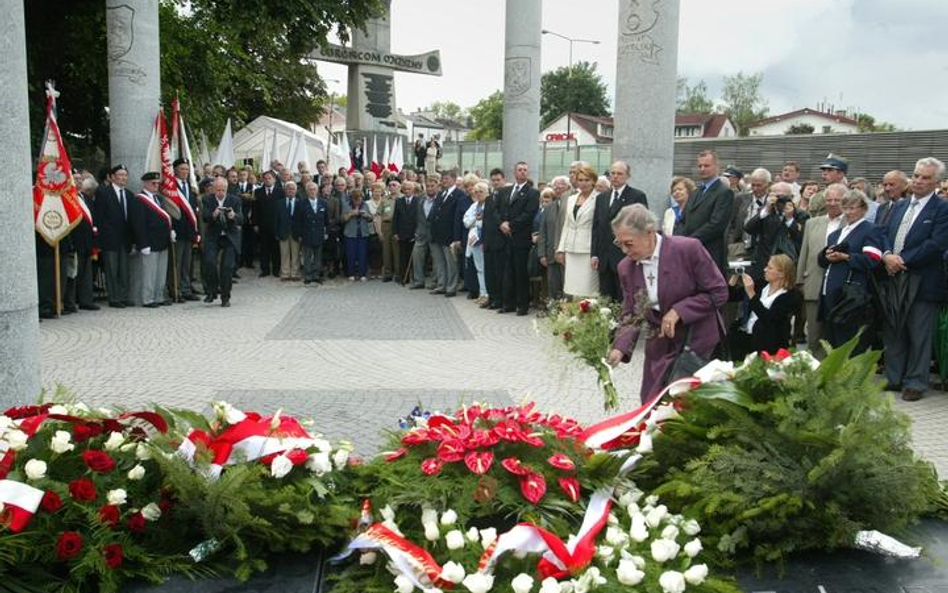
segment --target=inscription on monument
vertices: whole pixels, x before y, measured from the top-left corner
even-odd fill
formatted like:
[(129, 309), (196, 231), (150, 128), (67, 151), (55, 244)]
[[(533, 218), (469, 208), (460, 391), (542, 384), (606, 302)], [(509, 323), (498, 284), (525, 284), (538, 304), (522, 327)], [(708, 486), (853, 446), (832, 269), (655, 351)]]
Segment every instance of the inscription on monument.
[(655, 28), (662, 17), (662, 0), (650, 0), (646, 2), (639, 0), (627, 0), (630, 6), (630, 12), (625, 22), (621, 23), (621, 40), (619, 46), (619, 55), (630, 55), (637, 56), (643, 63), (659, 65), (660, 55), (664, 48), (656, 42), (651, 33)]
[(392, 113), (392, 94), (393, 76), (374, 73), (363, 73), (362, 76), (365, 80), (364, 85), (366, 102), (365, 107), (365, 112), (376, 118), (381, 119), (388, 118)]
[(126, 4), (114, 7), (107, 7), (107, 17), (108, 39), (107, 54), (108, 58), (113, 64), (110, 72), (113, 75), (125, 78), (134, 85), (143, 85), (148, 75), (140, 66), (122, 58), (130, 52), (135, 42), (134, 31), (135, 9)]

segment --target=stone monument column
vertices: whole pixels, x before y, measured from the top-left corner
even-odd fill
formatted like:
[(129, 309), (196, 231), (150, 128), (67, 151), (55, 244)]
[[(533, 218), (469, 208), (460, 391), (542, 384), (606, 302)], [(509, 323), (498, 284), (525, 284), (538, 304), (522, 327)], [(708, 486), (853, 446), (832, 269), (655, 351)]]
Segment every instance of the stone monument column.
[(542, 0), (506, 0), (505, 53), (503, 142), (503, 167), (508, 177), (512, 178), (515, 165), (518, 161), (524, 161), (529, 165), (532, 178), (538, 181), (541, 174), (539, 156), (541, 56)]
[(660, 218), (666, 207), (673, 170), (674, 128), (676, 101), (679, 0), (654, 0), (647, 2), (632, 0), (619, 0), (619, 19), (613, 160), (626, 160), (631, 166), (631, 185), (646, 192), (651, 210)]
[(110, 153), (111, 164), (124, 164), (129, 170), (129, 187), (136, 191), (140, 186), (139, 178), (145, 171), (147, 149), (160, 101), (160, 65), (158, 0), (106, 0), (107, 52), (109, 91)]
[[(383, 132), (394, 133), (395, 98), (394, 75), (391, 69), (382, 66), (360, 63), (355, 63), (348, 68), (348, 102), (346, 127), (350, 130), (357, 130), (363, 132)], [(381, 17), (367, 20), (364, 31), (357, 29), (352, 29), (352, 49), (357, 52), (363, 52), (367, 54), (389, 54), (391, 46), (390, 25), (390, 0), (385, 0), (381, 3), (384, 12)], [(382, 126), (383, 122), (393, 124), (389, 126)], [(383, 141), (383, 137), (379, 137), (378, 141)]]
[(0, 22), (0, 103), (0, 136), (6, 145), (0, 153), (0, 254), (0, 338), (0, 410), (10, 406), (35, 401), (41, 390), (38, 306), (34, 229), (31, 203), (31, 159), (34, 152), (30, 145), (25, 24), (23, 1), (7, 2), (4, 17)]

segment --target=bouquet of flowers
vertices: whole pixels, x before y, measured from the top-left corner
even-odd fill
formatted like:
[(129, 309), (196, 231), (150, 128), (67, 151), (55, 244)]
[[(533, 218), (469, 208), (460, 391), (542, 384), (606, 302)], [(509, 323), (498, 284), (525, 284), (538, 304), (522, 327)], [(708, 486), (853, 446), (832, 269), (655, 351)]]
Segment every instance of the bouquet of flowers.
[(607, 363), (615, 330), (619, 327), (620, 303), (611, 303), (606, 299), (595, 299), (591, 298), (574, 302), (560, 301), (551, 302), (548, 318), (552, 333), (562, 339), (562, 344), (573, 354), (596, 371), (599, 385), (604, 394), (604, 408), (609, 411), (618, 407), (618, 394), (612, 378), (612, 367)]

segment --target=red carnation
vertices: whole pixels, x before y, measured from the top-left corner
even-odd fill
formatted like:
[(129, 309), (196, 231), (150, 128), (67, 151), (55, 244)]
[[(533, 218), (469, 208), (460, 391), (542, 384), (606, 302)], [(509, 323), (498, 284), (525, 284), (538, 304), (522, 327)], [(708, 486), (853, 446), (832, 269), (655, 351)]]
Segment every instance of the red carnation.
[(49, 490), (51, 491), (46, 491), (41, 501), (41, 506), (43, 510), (49, 513), (56, 513), (62, 506), (62, 502), (60, 497), (56, 492)]
[(421, 468), (424, 474), (430, 476), (435, 476), (441, 472), (444, 462), (436, 458), (429, 458), (422, 461)]
[(108, 454), (102, 451), (88, 450), (83, 453), (83, 459), (87, 466), (93, 471), (99, 473), (107, 473), (111, 471), (115, 468), (115, 462)]
[(120, 517), (119, 514), (119, 510), (117, 506), (109, 504), (104, 506), (99, 509), (99, 518), (102, 523), (114, 528), (118, 523)]
[(78, 532), (68, 531), (61, 534), (56, 544), (56, 551), (57, 557), (61, 560), (67, 560), (76, 557), (80, 552), (83, 546), (83, 538)]
[(121, 566), (123, 561), (123, 550), (121, 545), (116, 543), (105, 545), (103, 552), (107, 566), (111, 569), (115, 569)]
[(130, 531), (134, 533), (144, 533), (146, 529), (146, 520), (144, 516), (140, 512), (134, 514), (129, 518), (127, 522), (127, 526)]
[(97, 493), (93, 482), (87, 478), (79, 478), (70, 483), (68, 488), (71, 496), (75, 500), (81, 502), (86, 502), (95, 500), (97, 496)]

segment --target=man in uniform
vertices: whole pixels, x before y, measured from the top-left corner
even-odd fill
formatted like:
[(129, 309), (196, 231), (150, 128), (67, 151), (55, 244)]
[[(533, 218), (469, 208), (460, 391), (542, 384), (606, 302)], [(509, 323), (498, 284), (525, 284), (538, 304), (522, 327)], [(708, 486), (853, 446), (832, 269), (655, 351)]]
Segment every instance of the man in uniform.
[(191, 276), (193, 250), (192, 245), (200, 242), (200, 229), (196, 218), (199, 212), (198, 190), (190, 185), (190, 164), (186, 159), (178, 158), (174, 163), (175, 180), (178, 187), (178, 191), (183, 201), (187, 202), (195, 216), (193, 222), (187, 212), (183, 212), (179, 219), (172, 219), (172, 229), (175, 235), (175, 240), (172, 247), (174, 251), (174, 264), (169, 275), (168, 286), (173, 287), (174, 283), (173, 275), (177, 273), (177, 302), (192, 301), (198, 300), (197, 291), (192, 287)]
[(163, 305), (170, 305), (172, 301), (165, 298), (165, 284), (167, 276), (168, 252), (174, 233), (172, 229), (172, 218), (164, 209), (164, 198), (157, 193), (161, 177), (158, 172), (147, 172), (141, 178), (143, 191), (135, 197), (134, 207), (129, 207), (129, 217), (133, 231), (134, 241), (141, 258), (141, 298), (143, 306), (147, 308), (156, 308)]
[[(821, 171), (821, 177), (825, 187), (834, 184), (839, 183), (848, 187), (848, 183), (846, 176), (848, 169), (848, 161), (843, 157), (830, 153), (823, 162), (820, 167)], [(826, 213), (825, 202), (825, 189), (812, 196), (809, 203), (808, 211), (811, 216), (818, 216)]]

